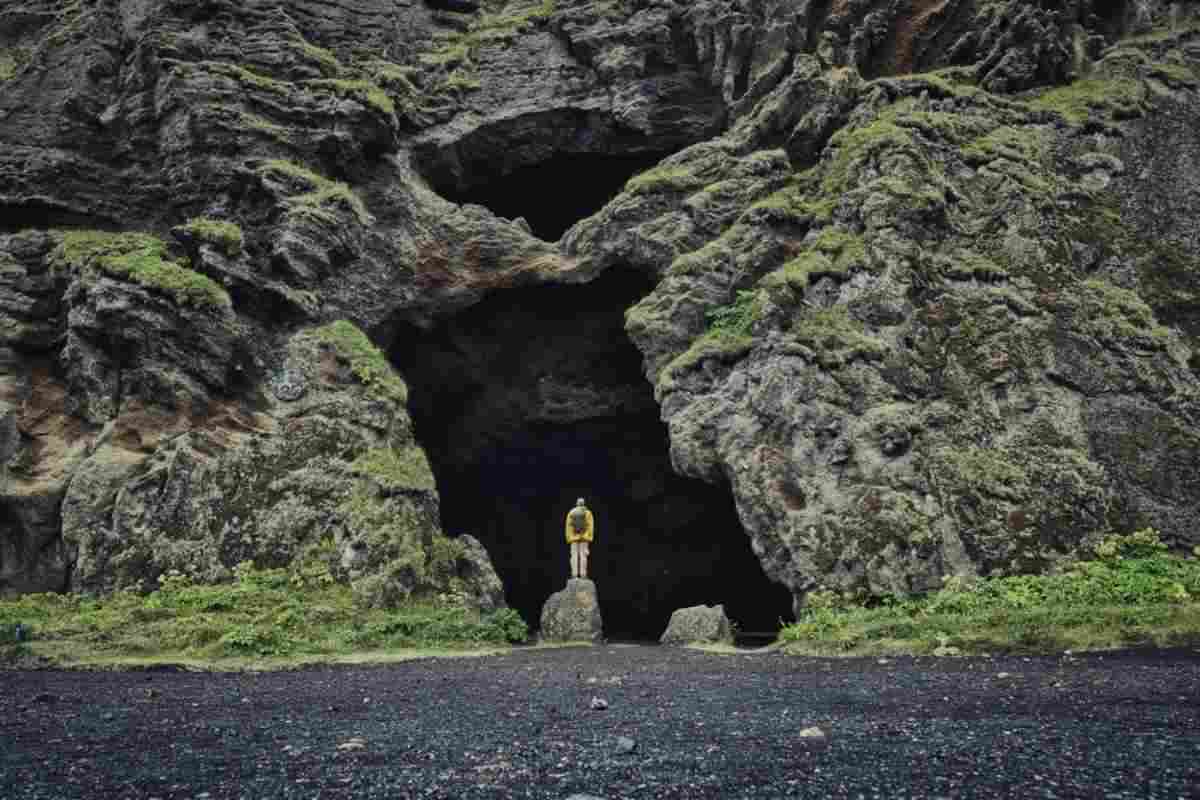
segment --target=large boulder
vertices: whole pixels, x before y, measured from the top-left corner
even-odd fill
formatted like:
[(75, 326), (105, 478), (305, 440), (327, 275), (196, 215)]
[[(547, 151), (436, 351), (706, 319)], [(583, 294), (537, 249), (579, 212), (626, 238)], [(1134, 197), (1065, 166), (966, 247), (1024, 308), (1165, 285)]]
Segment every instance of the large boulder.
[(602, 618), (595, 583), (588, 579), (570, 579), (564, 589), (551, 595), (543, 607), (541, 618), (541, 640), (548, 642), (599, 642), (602, 638)]
[(733, 644), (733, 632), (732, 625), (725, 613), (723, 605), (709, 606), (699, 605), (674, 611), (667, 628), (660, 638), (660, 643), (666, 645), (682, 645), (702, 643), (710, 643)]

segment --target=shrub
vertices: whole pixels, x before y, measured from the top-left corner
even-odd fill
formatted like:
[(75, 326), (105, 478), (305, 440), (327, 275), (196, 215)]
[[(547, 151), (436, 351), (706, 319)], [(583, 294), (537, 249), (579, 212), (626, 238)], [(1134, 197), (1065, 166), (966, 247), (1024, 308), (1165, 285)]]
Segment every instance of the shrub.
[[(66, 661), (136, 654), (162, 658), (281, 658), (342, 653), (355, 649), (500, 645), (525, 640), (529, 631), (516, 611), (506, 610), (483, 614), (453, 598), (413, 598), (394, 608), (369, 608), (356, 603), (352, 588), (334, 581), (320, 544), (306, 558), (286, 569), (257, 569), (249, 561), (236, 566), (231, 583), (199, 584), (180, 572), (168, 572), (159, 579), (156, 590), (144, 595), (122, 591), (104, 598), (89, 598), (76, 595), (29, 595), (0, 602), (0, 632), (19, 622), (36, 633), (35, 649), (43, 645)], [(453, 557), (453, 547), (446, 544), (440, 557)], [(4, 659), (16, 645), (4, 645)]]
[(800, 619), (782, 630), (779, 640), (819, 652), (904, 650), (942, 654), (964, 650), (1018, 650), (1121, 646), (1145, 642), (1176, 645), (1200, 640), (1200, 561), (1171, 555), (1155, 530), (1145, 529), (1132, 534), (1108, 537), (1095, 546), (1096, 559), (1078, 562), (1058, 574), (1022, 575), (973, 580), (953, 577), (945, 580), (942, 589), (922, 597), (884, 599), (871, 608), (830, 591), (811, 591)]

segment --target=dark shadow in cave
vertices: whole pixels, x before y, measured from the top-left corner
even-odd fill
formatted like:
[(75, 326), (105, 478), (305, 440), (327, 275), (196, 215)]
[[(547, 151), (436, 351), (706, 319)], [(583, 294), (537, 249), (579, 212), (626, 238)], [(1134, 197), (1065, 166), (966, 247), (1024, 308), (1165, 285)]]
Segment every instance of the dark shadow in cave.
[(728, 490), (676, 475), (670, 467), (668, 437), (650, 388), (641, 373), (641, 357), (623, 331), (623, 311), (650, 290), (651, 284), (639, 274), (611, 271), (589, 285), (508, 289), (427, 332), (408, 325), (397, 330), (389, 353), (410, 384), (410, 407), (418, 437), (430, 455), (438, 482), (444, 528), (451, 533), (472, 533), (485, 544), (505, 585), (509, 604), (536, 628), (543, 601), (564, 585), (569, 573), (563, 518), (577, 496), (586, 497), (598, 520), (590, 574), (598, 585), (607, 638), (647, 640), (660, 637), (674, 608), (721, 602), (742, 631), (774, 631), (791, 613), (791, 592), (766, 578), (739, 521)]
[(668, 153), (654, 153), (630, 155), (614, 155), (591, 153), (559, 153), (546, 160), (517, 168), (503, 175), (485, 163), (475, 165), (471, 173), (472, 184), (465, 188), (434, 184), (434, 188), (445, 198), (456, 203), (472, 203), (484, 206), (498, 216), (509, 219), (524, 217), (535, 236), (546, 241), (557, 241), (573, 224), (597, 212), (619, 192), (630, 178), (657, 165)]
[(31, 200), (16, 204), (0, 203), (0, 233), (14, 233), (29, 229), (44, 230), (56, 228), (89, 228), (106, 230), (115, 228), (113, 223), (94, 216), (74, 211), (52, 203), (36, 200)]
[(1129, 7), (1128, 0), (1096, 0), (1092, 7), (1093, 12), (1098, 17), (1102, 24), (1102, 30), (1104, 34), (1111, 37), (1120, 35), (1124, 32), (1129, 15)]

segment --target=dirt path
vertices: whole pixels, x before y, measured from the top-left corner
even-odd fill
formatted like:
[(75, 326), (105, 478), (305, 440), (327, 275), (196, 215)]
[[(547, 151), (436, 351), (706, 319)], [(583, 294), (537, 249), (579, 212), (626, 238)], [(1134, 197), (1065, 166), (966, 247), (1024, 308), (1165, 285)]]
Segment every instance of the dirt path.
[[(580, 792), (607, 798), (877, 797), (1194, 797), (1200, 782), (1200, 652), (1124, 653), (1080, 657), (851, 660), (795, 658), (775, 654), (717, 655), (650, 647), (604, 647), (515, 652), (496, 657), (263, 674), (0, 672), (0, 796), (7, 798), (350, 798), (565, 798)], [(593, 697), (607, 701), (607, 710), (591, 710)], [(825, 738), (803, 735), (811, 725), (821, 728)]]

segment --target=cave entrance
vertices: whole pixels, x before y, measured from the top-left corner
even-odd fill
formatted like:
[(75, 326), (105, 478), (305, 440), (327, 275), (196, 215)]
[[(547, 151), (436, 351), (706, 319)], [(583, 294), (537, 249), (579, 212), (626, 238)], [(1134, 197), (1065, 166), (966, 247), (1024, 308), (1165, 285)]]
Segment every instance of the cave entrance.
[(445, 198), (456, 203), (472, 203), (484, 206), (497, 215), (508, 219), (525, 218), (535, 236), (546, 241), (555, 242), (575, 223), (596, 213), (619, 192), (630, 178), (653, 167), (670, 153), (612, 154), (561, 152), (545, 160), (503, 171), (503, 164), (495, 166), (485, 162), (473, 166), (470, 185), (462, 186), (435, 182), (433, 187)]
[(746, 633), (773, 632), (791, 613), (791, 592), (766, 578), (741, 526), (729, 491), (676, 475), (670, 466), (668, 438), (649, 385), (641, 374), (641, 357), (623, 331), (623, 311), (653, 288), (641, 275), (611, 270), (589, 285), (508, 289), (428, 331), (405, 325), (396, 331), (389, 353), (410, 384), (410, 407), (418, 437), (430, 456), (439, 488), (444, 529), (450, 534), (471, 533), (484, 543), (504, 583), (509, 604), (536, 628), (545, 598), (565, 585), (569, 572), (563, 520), (577, 497), (585, 497), (598, 520), (589, 573), (597, 584), (608, 639), (653, 640), (661, 635), (674, 608), (723, 602), (730, 617)]

